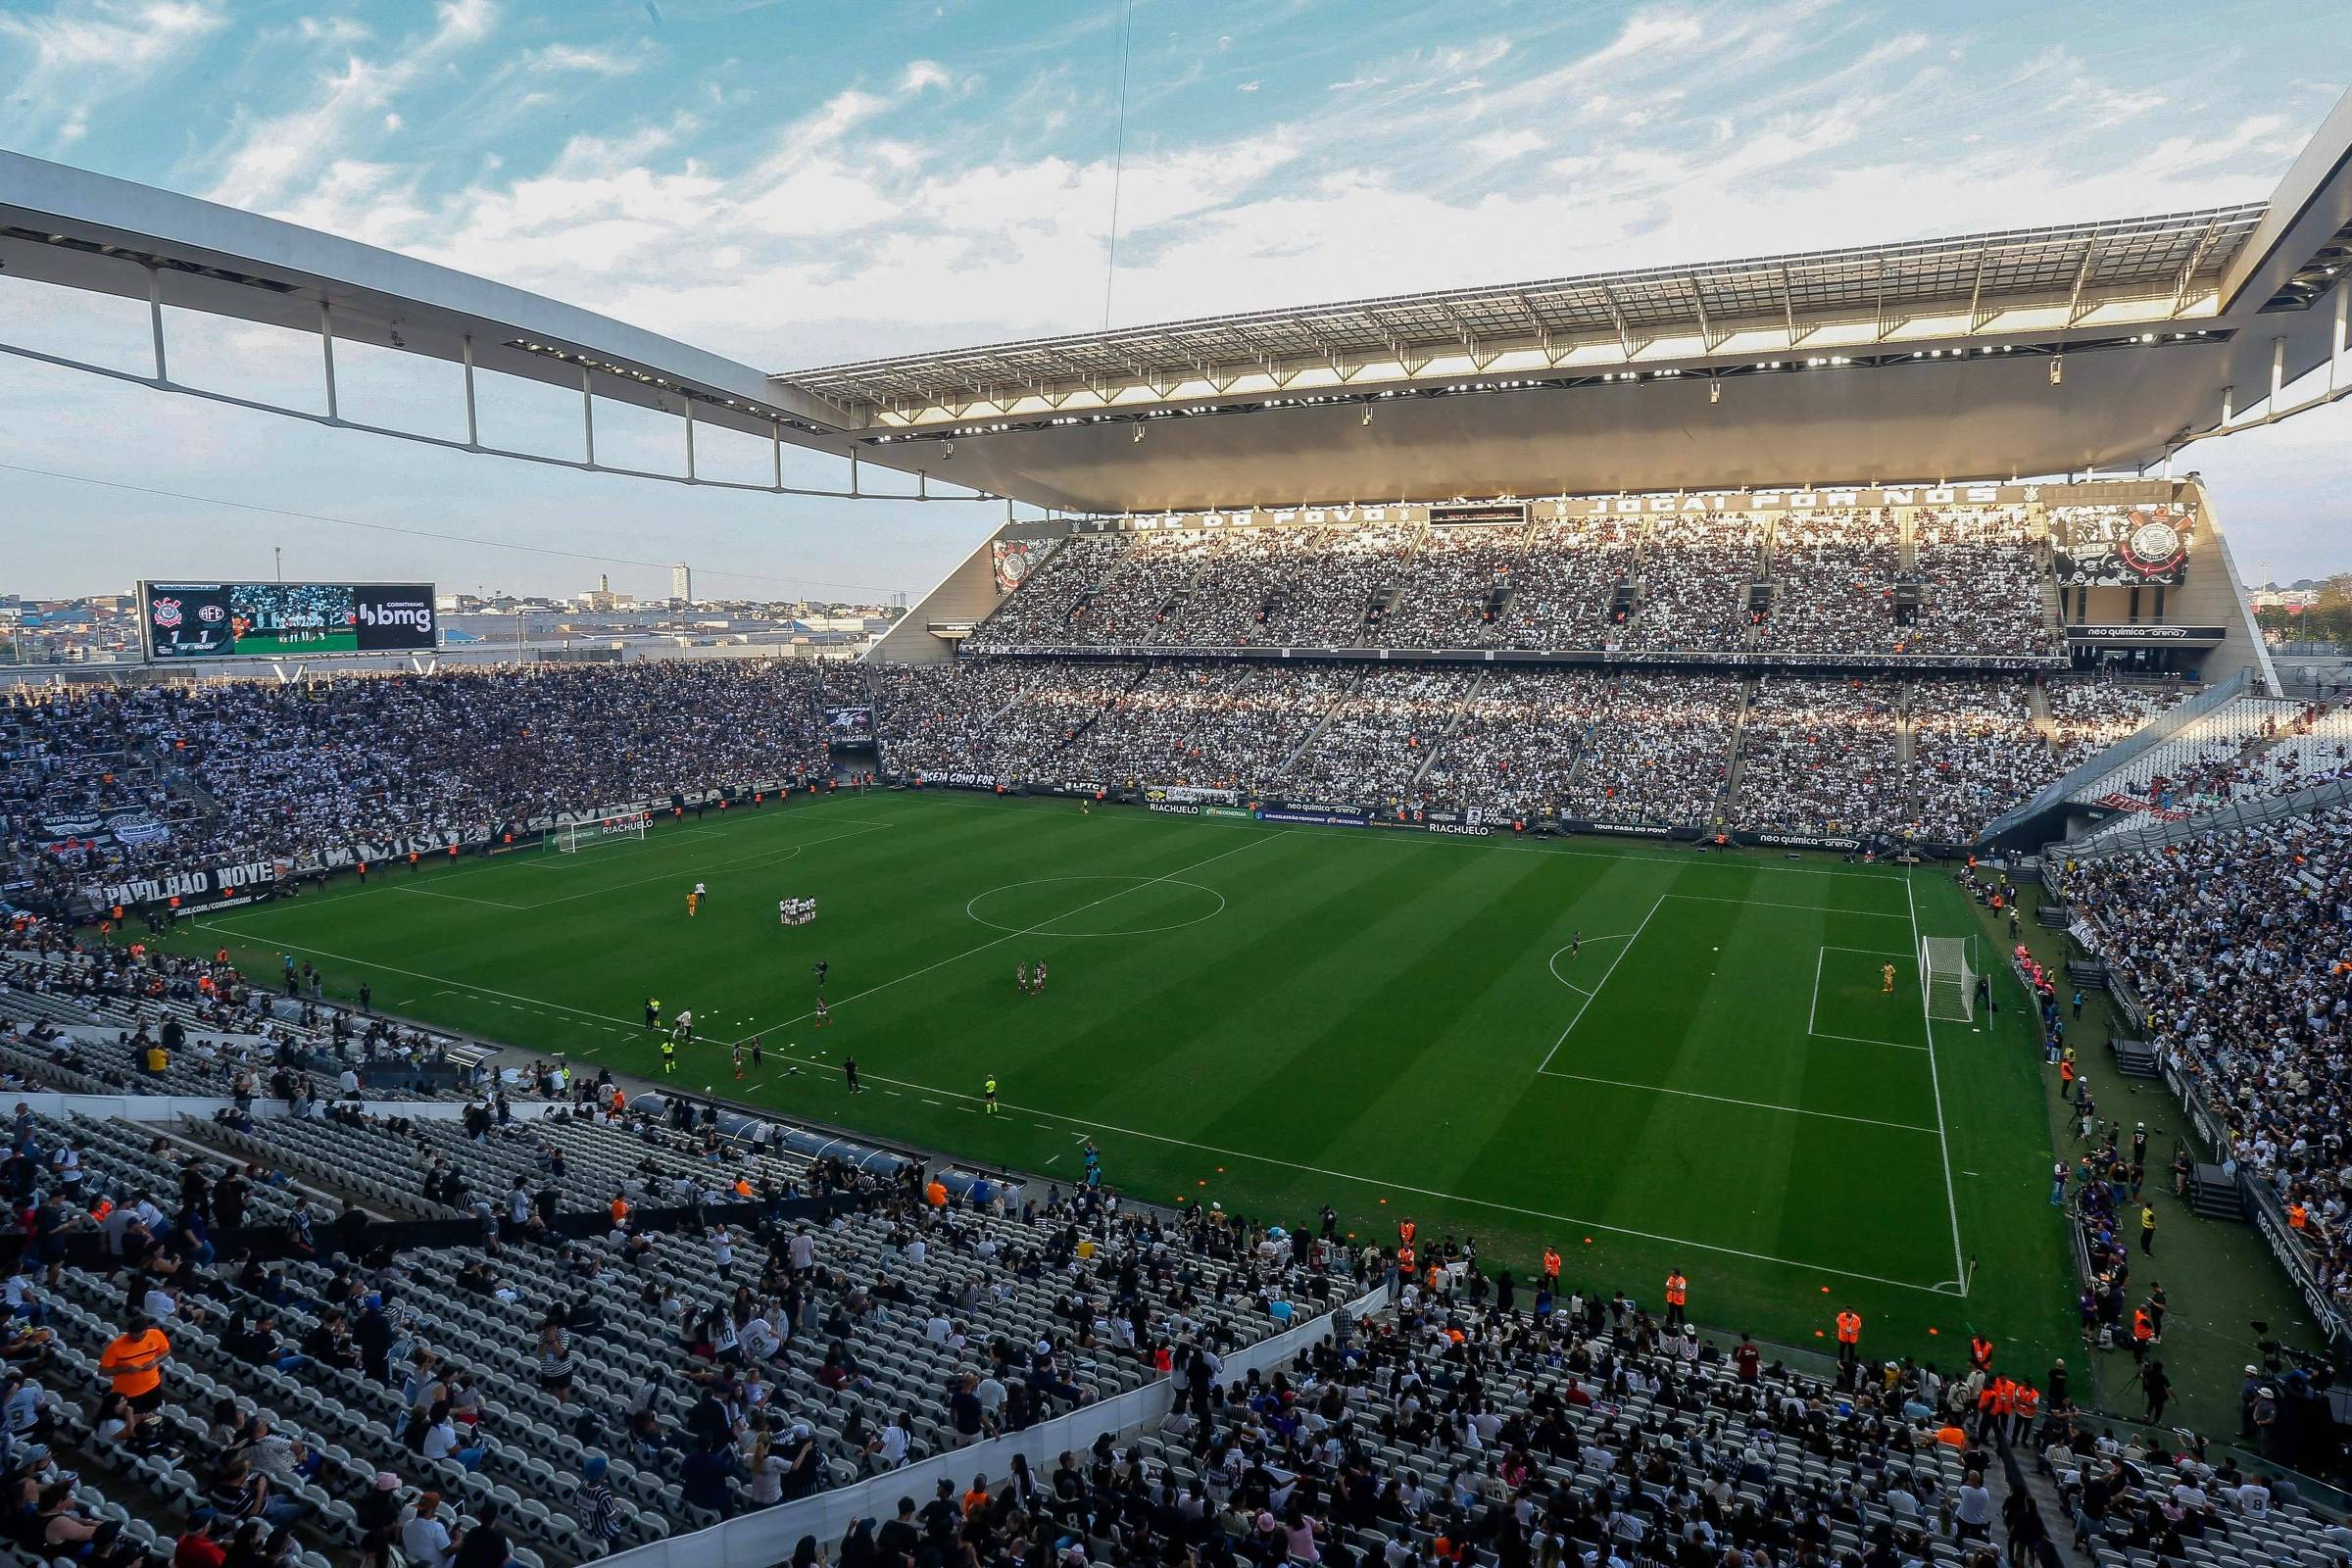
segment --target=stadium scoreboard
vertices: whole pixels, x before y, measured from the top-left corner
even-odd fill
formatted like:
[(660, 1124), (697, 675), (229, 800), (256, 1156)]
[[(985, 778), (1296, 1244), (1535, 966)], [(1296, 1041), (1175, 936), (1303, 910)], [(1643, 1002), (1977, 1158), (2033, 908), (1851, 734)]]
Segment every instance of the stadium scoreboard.
[(138, 589), (144, 655), (158, 663), (199, 659), (284, 657), (332, 653), (425, 650), (437, 647), (434, 585), (292, 582), (139, 582)]

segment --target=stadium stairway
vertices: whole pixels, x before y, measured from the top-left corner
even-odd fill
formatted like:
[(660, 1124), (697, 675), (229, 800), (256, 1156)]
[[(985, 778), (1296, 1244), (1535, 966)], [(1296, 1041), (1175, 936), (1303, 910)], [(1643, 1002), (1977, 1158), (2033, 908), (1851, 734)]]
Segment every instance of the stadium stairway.
[(2138, 1079), (2156, 1079), (2162, 1076), (2161, 1062), (2156, 1050), (2150, 1043), (2110, 1034), (2107, 1044), (2115, 1059), (2116, 1070), (2120, 1076)]
[(1368, 665), (1349, 675), (1346, 689), (1335, 694), (1306, 734), (1272, 772), (1272, 776), (1278, 778), (1288, 775), (1297, 762), (1320, 738), (1332, 720), (1346, 704), (1355, 696), (1368, 670), (1374, 666)]
[(2223, 1166), (2199, 1161), (2193, 1166), (2189, 1187), (2189, 1202), (2193, 1211), (2203, 1217), (2243, 1222), (2247, 1218), (2237, 1181)]
[(2067, 962), (2067, 978), (2075, 987), (2087, 990), (2109, 990), (2109, 973), (2104, 961), (2095, 957), (2070, 958)]
[(1423, 778), (1443, 754), (1446, 746), (1466, 720), (1468, 708), (1484, 685), (1486, 670), (1474, 672), (1473, 680), (1460, 697), (1445, 729), (1436, 743), (1427, 749), (1427, 754), (1412, 775), (1409, 786), (1417, 788)]

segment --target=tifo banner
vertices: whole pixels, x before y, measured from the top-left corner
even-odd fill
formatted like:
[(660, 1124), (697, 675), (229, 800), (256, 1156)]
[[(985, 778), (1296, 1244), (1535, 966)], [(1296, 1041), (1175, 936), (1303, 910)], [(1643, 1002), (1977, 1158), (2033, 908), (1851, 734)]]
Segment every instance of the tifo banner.
[(1010, 593), (1024, 581), (1033, 564), (1032, 554), (1033, 542), (1021, 539), (1002, 539), (995, 542), (992, 551), (992, 561), (996, 589), (1000, 595)]
[(2061, 507), (2052, 511), (2056, 579), (2064, 586), (2175, 585), (2181, 583), (2196, 518), (2194, 508), (2167, 505), (2132, 507)]
[(144, 906), (179, 900), (183, 906), (216, 904), (231, 899), (244, 900), (272, 892), (280, 872), (279, 862), (263, 860), (236, 863), (93, 885), (84, 889), (84, 895), (98, 907)]

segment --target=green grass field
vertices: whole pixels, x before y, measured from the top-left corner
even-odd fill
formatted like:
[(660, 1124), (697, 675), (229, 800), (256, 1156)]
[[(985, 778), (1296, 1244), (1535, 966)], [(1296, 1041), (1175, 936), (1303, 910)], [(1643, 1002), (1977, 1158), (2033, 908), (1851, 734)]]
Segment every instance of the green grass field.
[[(1486, 1265), (1529, 1271), (1546, 1242), (1566, 1254), (1568, 1280), (1655, 1305), (1671, 1266), (1691, 1276), (1694, 1319), (1808, 1348), (1843, 1304), (1864, 1313), (1866, 1351), (1959, 1360), (1968, 1329), (1983, 1327), (2036, 1368), (2073, 1340), (2064, 1228), (2046, 1200), (2050, 1143), (2022, 996), (2004, 974), (1996, 1024), (1929, 1023), (1917, 973), (1918, 935), (1973, 935), (1974, 911), (1943, 873), (1580, 840), (1525, 843), (1179, 816), (1041, 801), (878, 792), (720, 813), (575, 855), (534, 851), (384, 877), (194, 920), (174, 940), (205, 951), (224, 944), (267, 982), (286, 953), (318, 962), (339, 996), (369, 980), (377, 1007), (545, 1053), (651, 1075), (660, 1056), (641, 1015), (649, 995), (699, 1020), (680, 1083), (1005, 1167), (1070, 1178), (1084, 1136), (1101, 1145), (1107, 1181), (1138, 1196), (1304, 1223), (1328, 1200), (1352, 1234), (1389, 1241), (1408, 1214), (1426, 1237), (1475, 1234)], [(759, 1033), (766, 1066), (732, 1081), (725, 1042)], [(820, 900), (816, 925), (781, 928), (774, 904), (785, 895)], [(831, 1027), (812, 1027), (812, 963), (830, 961)], [(1016, 990), (1015, 963), (1051, 964), (1045, 996)], [(855, 1054), (869, 1090), (853, 1099), (837, 1069)], [(995, 1074), (1003, 1111), (982, 1115), (978, 1091)], [(699, 879), (710, 899), (689, 919), (683, 895)]]

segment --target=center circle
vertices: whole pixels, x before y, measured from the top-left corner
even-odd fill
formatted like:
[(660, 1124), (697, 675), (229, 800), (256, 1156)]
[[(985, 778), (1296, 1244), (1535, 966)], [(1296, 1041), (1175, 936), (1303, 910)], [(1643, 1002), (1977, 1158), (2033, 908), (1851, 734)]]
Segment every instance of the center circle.
[(1223, 894), (1200, 884), (1171, 878), (1098, 874), (1041, 878), (1006, 884), (984, 891), (967, 902), (965, 914), (975, 922), (1013, 934), (1053, 937), (1099, 937), (1157, 934), (1203, 922), (1224, 911), (1227, 904)]

